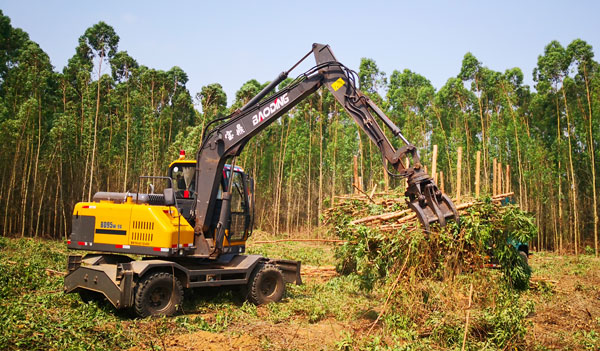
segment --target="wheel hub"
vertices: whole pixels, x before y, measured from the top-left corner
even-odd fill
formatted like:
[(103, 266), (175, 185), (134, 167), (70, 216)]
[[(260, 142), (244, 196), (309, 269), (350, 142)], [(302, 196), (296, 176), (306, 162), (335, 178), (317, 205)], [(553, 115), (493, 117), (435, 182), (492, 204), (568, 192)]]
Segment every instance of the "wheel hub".
[(168, 300), (168, 293), (165, 288), (161, 287), (157, 287), (151, 292), (150, 297), (150, 303), (152, 307), (159, 307), (165, 304)]
[(261, 291), (265, 296), (269, 296), (273, 294), (276, 289), (276, 287), (277, 283), (275, 279), (271, 277), (267, 278), (267, 280), (266, 278), (262, 287)]

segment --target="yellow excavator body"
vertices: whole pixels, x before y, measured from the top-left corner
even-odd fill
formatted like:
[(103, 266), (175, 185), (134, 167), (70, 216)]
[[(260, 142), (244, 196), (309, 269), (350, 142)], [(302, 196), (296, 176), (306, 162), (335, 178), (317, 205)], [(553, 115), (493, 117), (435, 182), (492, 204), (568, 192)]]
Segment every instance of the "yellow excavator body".
[(73, 213), (73, 234), (68, 243), (69, 248), (97, 251), (122, 252), (137, 254), (149, 254), (159, 256), (168, 255), (175, 252), (179, 249), (193, 249), (194, 237), (194, 230), (184, 218), (179, 216), (177, 208), (173, 206), (150, 205), (146, 203), (136, 203), (134, 194), (123, 199), (118, 198), (93, 202), (84, 202), (76, 204)]

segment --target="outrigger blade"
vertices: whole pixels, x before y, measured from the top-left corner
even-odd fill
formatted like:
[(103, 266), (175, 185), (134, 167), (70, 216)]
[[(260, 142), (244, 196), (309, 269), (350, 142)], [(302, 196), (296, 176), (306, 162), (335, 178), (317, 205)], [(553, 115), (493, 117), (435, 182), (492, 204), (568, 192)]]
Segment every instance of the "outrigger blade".
[(431, 177), (422, 170), (418, 170), (408, 178), (408, 187), (406, 193), (408, 205), (415, 213), (422, 225), (425, 232), (429, 234), (431, 224), (436, 223), (443, 227), (450, 220), (454, 220), (458, 225), (459, 221), (459, 217), (455, 206), (449, 197), (441, 192)]

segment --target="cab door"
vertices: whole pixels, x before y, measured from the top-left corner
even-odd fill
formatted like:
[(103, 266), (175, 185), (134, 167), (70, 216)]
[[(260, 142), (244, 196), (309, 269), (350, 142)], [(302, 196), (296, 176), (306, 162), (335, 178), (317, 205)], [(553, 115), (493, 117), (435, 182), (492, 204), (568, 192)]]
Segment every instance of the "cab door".
[(231, 205), (231, 213), (228, 238), (229, 243), (234, 243), (244, 241), (248, 234), (250, 227), (250, 214), (244, 178), (241, 172), (234, 171), (233, 173)]

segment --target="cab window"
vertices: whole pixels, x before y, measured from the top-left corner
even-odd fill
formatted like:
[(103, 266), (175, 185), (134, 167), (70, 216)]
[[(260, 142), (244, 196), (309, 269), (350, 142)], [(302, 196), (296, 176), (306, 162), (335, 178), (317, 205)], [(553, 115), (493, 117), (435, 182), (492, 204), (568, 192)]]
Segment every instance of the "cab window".
[(178, 198), (192, 198), (195, 192), (195, 165), (183, 165), (179, 164), (172, 167), (172, 171), (170, 175), (174, 182), (173, 187), (175, 190)]
[(244, 193), (244, 188), (243, 179), (241, 173), (237, 172), (233, 172), (234, 175), (233, 180), (232, 194), (231, 203), (231, 212), (243, 213), (245, 212)]

